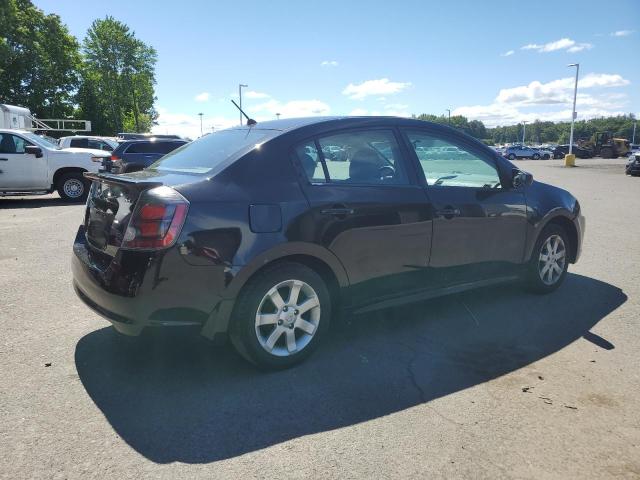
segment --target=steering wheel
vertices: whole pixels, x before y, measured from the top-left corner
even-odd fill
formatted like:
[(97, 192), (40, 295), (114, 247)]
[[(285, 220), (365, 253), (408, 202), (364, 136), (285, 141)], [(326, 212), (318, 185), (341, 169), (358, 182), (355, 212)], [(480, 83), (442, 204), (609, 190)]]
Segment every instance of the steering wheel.
[(384, 165), (379, 168), (379, 174), (381, 179), (389, 178), (393, 178), (395, 175), (395, 168), (390, 165)]

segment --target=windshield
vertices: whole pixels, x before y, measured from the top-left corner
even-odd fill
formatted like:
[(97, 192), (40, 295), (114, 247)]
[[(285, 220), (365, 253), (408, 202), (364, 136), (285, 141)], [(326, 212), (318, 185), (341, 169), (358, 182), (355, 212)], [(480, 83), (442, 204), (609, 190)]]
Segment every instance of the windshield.
[(59, 149), (58, 145), (53, 144), (47, 140), (31, 132), (21, 132), (20, 134), (25, 138), (37, 145), (49, 149)]
[(201, 174), (213, 173), (222, 169), (232, 161), (273, 136), (278, 131), (272, 130), (242, 129), (235, 129), (231, 130), (225, 130), (207, 135), (195, 141), (185, 145), (164, 156), (149, 167), (154, 170)]

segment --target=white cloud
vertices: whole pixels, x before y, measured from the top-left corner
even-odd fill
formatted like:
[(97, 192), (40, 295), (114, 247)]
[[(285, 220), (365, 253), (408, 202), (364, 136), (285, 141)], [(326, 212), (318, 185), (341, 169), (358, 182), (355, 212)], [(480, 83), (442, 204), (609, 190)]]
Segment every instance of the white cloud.
[(210, 97), (210, 93), (208, 92), (202, 92), (194, 97), (194, 100), (198, 102), (205, 102), (209, 101)]
[(501, 54), (500, 55), (500, 56), (505, 57), (507, 57), (512, 55), (516, 52), (513, 50), (509, 50)]
[(270, 95), (265, 93), (254, 91), (246, 91), (248, 92), (243, 92), (243, 98), (254, 99), (261, 99), (270, 98)]
[(337, 61), (333, 60), (324, 60), (326, 61), (322, 61), (320, 65), (323, 67), (336, 67), (340, 64)]
[[(522, 121), (533, 121), (537, 119), (548, 121), (560, 121), (569, 119), (571, 115), (571, 104), (573, 100), (574, 77), (568, 77), (544, 83), (535, 80), (527, 85), (501, 89), (492, 104), (484, 105), (463, 106), (454, 110), (452, 114), (465, 116), (471, 119), (482, 120), (488, 126), (512, 124)], [(626, 94), (620, 92), (602, 91), (613, 87), (623, 87), (631, 83), (619, 74), (607, 74), (589, 73), (579, 80), (579, 90), (577, 101), (579, 118), (590, 118), (623, 114), (627, 99)]]
[(634, 33), (636, 31), (634, 30), (620, 30), (618, 31), (612, 32), (610, 35), (614, 37), (623, 37), (628, 36)]
[[(574, 77), (568, 77), (545, 83), (538, 81), (534, 81), (527, 85), (504, 89), (500, 90), (496, 98), (496, 102), (500, 103), (523, 104), (543, 104), (545, 105), (567, 103), (571, 98), (571, 93), (574, 87)], [(579, 89), (587, 89), (597, 87), (618, 87), (628, 85), (630, 82), (618, 74), (604, 74), (590, 73), (579, 80)]]
[(569, 38), (561, 38), (559, 40), (542, 44), (528, 44), (521, 47), (521, 50), (535, 50), (541, 53), (553, 52), (554, 51), (565, 50), (572, 53), (592, 48), (594, 45), (587, 43), (579, 43)]
[[(318, 100), (296, 100), (283, 103), (274, 99), (272, 99), (266, 102), (248, 107), (248, 111), (252, 113), (263, 114), (271, 114), (264, 119), (272, 119), (277, 113), (281, 114), (281, 118), (307, 117), (310, 116), (324, 116), (329, 114), (331, 109), (326, 103)], [(256, 120), (260, 121), (259, 115)]]
[(342, 93), (352, 99), (363, 99), (369, 96), (376, 95), (389, 95), (398, 93), (412, 85), (410, 82), (393, 82), (386, 78), (381, 78), (383, 79), (370, 80), (357, 84), (350, 83), (343, 91)]
[[(152, 127), (152, 133), (161, 134), (174, 134), (193, 139), (200, 137), (200, 117), (196, 114), (188, 114), (171, 112), (165, 108), (159, 107), (158, 110), (159, 115), (157, 120), (158, 124)], [(235, 126), (239, 123), (237, 118), (230, 119), (222, 116), (217, 116), (211, 117), (205, 114), (203, 117), (203, 129), (204, 133), (211, 132), (212, 127), (218, 130)]]

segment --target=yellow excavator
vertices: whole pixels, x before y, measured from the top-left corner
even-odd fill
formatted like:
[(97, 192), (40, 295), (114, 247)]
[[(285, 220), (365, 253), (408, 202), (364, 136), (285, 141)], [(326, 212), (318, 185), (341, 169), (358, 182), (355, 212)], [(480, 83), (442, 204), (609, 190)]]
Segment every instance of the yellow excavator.
[(616, 158), (620, 156), (626, 156), (630, 150), (630, 143), (628, 140), (621, 138), (615, 138), (610, 131), (604, 132), (596, 132), (591, 139), (580, 142), (579, 146), (591, 151), (593, 156), (597, 156), (598, 155), (603, 158)]

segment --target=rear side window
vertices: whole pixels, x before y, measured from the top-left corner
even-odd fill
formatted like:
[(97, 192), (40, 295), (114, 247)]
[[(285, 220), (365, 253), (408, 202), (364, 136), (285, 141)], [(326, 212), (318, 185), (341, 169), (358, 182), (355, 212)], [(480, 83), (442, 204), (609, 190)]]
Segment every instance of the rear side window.
[(252, 129), (231, 129), (209, 134), (189, 144), (166, 155), (153, 164), (149, 168), (162, 171), (170, 171), (205, 174), (226, 166), (226, 162), (243, 155), (270, 138), (279, 132), (271, 130), (261, 130), (254, 128)]
[(87, 148), (88, 146), (88, 140), (85, 138), (81, 138), (79, 139), (71, 139), (70, 143), (70, 147), (75, 148)]
[(187, 142), (159, 142), (158, 145), (158, 153), (166, 154), (172, 151), (185, 144)]
[(131, 144), (126, 151), (126, 153), (133, 154), (146, 154), (159, 153), (159, 146), (154, 142), (137, 142)]
[(314, 142), (306, 143), (296, 147), (296, 154), (309, 180), (314, 183), (320, 182), (365, 185), (376, 185), (380, 184), (395, 185), (405, 185), (409, 183), (402, 163), (400, 150), (393, 132), (389, 130), (377, 130), (363, 131), (357, 130), (319, 138), (317, 142), (320, 148), (318, 155), (321, 168), (317, 166), (313, 169), (313, 177), (310, 177), (311, 167), (308, 157), (312, 157), (316, 147)]
[(315, 141), (313, 140), (300, 145), (295, 148), (295, 154), (308, 180), (313, 183), (325, 183), (326, 179), (322, 163)]

